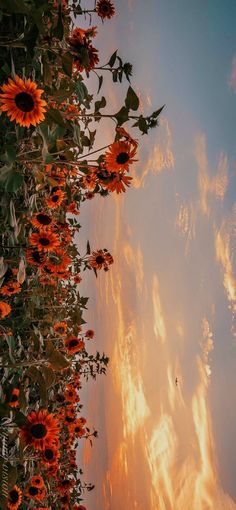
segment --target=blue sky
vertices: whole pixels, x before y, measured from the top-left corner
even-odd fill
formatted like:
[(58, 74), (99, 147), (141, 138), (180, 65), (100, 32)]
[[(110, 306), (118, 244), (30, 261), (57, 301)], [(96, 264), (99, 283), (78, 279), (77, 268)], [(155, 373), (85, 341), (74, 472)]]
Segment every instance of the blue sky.
[[(234, 395), (236, 354), (235, 329), (236, 294), (234, 257), (236, 212), (235, 201), (235, 130), (236, 82), (233, 71), (233, 60), (236, 53), (236, 4), (232, 1), (150, 1), (146, 3), (136, 0), (116, 2), (117, 15), (112, 21), (100, 24), (96, 44), (105, 62), (117, 47), (121, 56), (134, 64), (133, 87), (139, 92), (144, 110), (148, 113), (166, 103), (159, 127), (148, 137), (139, 137), (139, 163), (129, 171), (134, 178), (134, 187), (121, 197), (95, 200), (85, 205), (81, 217), (81, 224), (85, 226), (80, 241), (89, 237), (94, 248), (106, 246), (114, 254), (115, 263), (108, 274), (100, 274), (97, 282), (91, 277), (82, 288), (91, 296), (88, 317), (89, 326), (97, 330), (95, 349), (106, 350), (111, 360), (108, 375), (97, 383), (89, 385), (88, 400), (89, 419), (100, 432), (85, 472), (98, 487), (88, 500), (95, 510), (125, 508), (173, 510), (187, 509), (191, 500), (192, 510), (230, 510), (236, 508), (235, 475), (236, 460)], [(113, 111), (125, 89), (111, 88), (109, 81), (107, 88)], [(112, 137), (111, 125), (104, 125), (101, 142)], [(121, 497), (121, 490), (128, 494), (125, 503)], [(178, 375), (179, 387), (175, 387), (174, 380)]]

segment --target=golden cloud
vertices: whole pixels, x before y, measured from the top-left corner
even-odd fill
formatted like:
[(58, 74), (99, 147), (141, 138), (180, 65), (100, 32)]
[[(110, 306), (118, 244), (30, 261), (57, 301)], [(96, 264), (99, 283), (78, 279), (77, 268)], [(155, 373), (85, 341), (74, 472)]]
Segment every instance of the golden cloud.
[(141, 171), (141, 175), (139, 175), (139, 171), (135, 170), (133, 175), (133, 183), (135, 188), (139, 188), (144, 187), (145, 181), (147, 177), (150, 173), (154, 174), (159, 173), (165, 169), (173, 169), (175, 161), (173, 151), (172, 132), (168, 120), (162, 116), (160, 120), (160, 124), (158, 132), (158, 142), (154, 145), (152, 149), (149, 157), (147, 161), (142, 163), (145, 169)]
[(198, 175), (198, 184), (200, 196), (200, 208), (203, 214), (209, 216), (210, 212), (209, 197), (211, 195), (215, 197), (216, 199), (223, 200), (227, 189), (228, 183), (228, 159), (226, 155), (222, 151), (219, 157), (216, 170), (216, 175), (212, 177), (210, 175), (210, 171), (207, 153), (206, 138), (205, 134), (201, 133), (196, 136), (195, 145), (195, 155), (198, 165), (199, 172)]

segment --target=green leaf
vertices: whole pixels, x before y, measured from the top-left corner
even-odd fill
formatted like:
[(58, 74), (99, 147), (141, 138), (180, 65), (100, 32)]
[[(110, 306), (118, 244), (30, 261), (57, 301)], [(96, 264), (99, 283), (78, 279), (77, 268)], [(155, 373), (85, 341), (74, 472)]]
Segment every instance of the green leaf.
[(64, 119), (63, 118), (61, 114), (58, 110), (52, 109), (48, 109), (45, 116), (46, 117), (46, 121), (47, 121), (50, 123), (52, 121), (60, 126), (64, 127), (65, 125)]
[(62, 66), (63, 70), (67, 76), (71, 77), (72, 75), (72, 74), (73, 56), (68, 52), (69, 53), (64, 53), (62, 57), (61, 58)]
[(48, 358), (48, 360), (55, 369), (61, 370), (68, 367), (70, 364), (66, 358), (58, 351), (55, 348), (51, 353)]
[(127, 121), (128, 121), (129, 117), (129, 111), (125, 106), (123, 107), (113, 116), (117, 119), (118, 125), (121, 125)]
[(20, 387), (19, 400), (19, 404), (21, 409), (24, 411), (26, 410), (28, 404), (26, 398), (25, 394), (25, 390), (24, 387)]
[(7, 145), (5, 151), (5, 153), (0, 156), (0, 160), (7, 164), (9, 167), (16, 159), (16, 152), (15, 147), (11, 145)]
[(45, 57), (45, 56), (42, 57), (43, 71), (43, 80), (45, 85), (51, 85), (52, 81), (52, 70), (50, 65), (47, 61)]
[(5, 418), (3, 417), (9, 416), (10, 410), (8, 405), (6, 404), (0, 403), (0, 418)]
[(41, 372), (41, 371), (34, 366), (32, 366), (26, 371), (25, 375), (30, 378), (37, 383), (38, 383), (40, 396), (43, 406), (44, 405), (47, 403), (47, 390), (46, 386), (45, 381)]
[(151, 116), (151, 117), (156, 118), (159, 116), (163, 109), (164, 109), (165, 105), (164, 105), (156, 111), (153, 112)]
[(95, 108), (94, 113), (98, 113), (100, 109), (100, 108), (104, 108), (106, 105), (106, 100), (104, 96), (102, 96), (101, 100), (96, 101), (95, 104)]
[(91, 253), (91, 250), (89, 241), (87, 241), (86, 253), (89, 254)]
[(49, 388), (54, 384), (56, 377), (55, 379), (55, 374), (53, 370), (50, 367), (44, 366), (43, 365), (42, 370), (41, 368), (45, 381), (47, 389), (48, 388)]
[(27, 419), (26, 417), (21, 411), (17, 410), (15, 411), (14, 422), (15, 424), (20, 427), (26, 423)]
[(148, 132), (148, 125), (146, 119), (141, 115), (138, 120), (132, 127), (138, 127), (139, 129), (142, 133), (143, 134), (147, 134)]
[(98, 77), (99, 81), (99, 84), (97, 94), (99, 93), (103, 83), (103, 76), (102, 75)]
[(9, 172), (8, 176), (4, 184), (5, 191), (10, 192), (17, 192), (18, 190), (22, 185), (24, 181), (23, 175), (15, 171), (10, 171), (12, 172)]
[(108, 61), (108, 65), (112, 68), (114, 66), (117, 56), (117, 51), (119, 50), (116, 50), (112, 55), (110, 58), (109, 63)]
[(125, 101), (125, 107), (136, 111), (138, 109), (139, 105), (139, 99), (137, 95), (130, 85), (129, 89), (128, 87), (127, 95)]

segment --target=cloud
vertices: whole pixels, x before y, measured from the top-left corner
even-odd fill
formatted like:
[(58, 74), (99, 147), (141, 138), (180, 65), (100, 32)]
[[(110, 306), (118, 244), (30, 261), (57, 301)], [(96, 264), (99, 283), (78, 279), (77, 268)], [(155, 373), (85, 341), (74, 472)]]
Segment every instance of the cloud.
[(195, 238), (196, 234), (195, 228), (196, 222), (196, 217), (197, 215), (196, 208), (193, 203), (188, 204), (180, 204), (176, 219), (175, 224), (179, 231), (182, 237), (185, 241), (185, 253), (187, 254), (189, 250), (189, 246), (191, 241)]
[(230, 88), (236, 93), (236, 56), (235, 54), (232, 61), (231, 70), (231, 74), (228, 83)]
[(161, 340), (163, 344), (166, 340), (166, 330), (165, 321), (163, 313), (161, 301), (160, 297), (159, 284), (157, 275), (154, 274), (153, 278), (152, 291), (153, 312), (154, 316), (154, 320), (153, 327), (156, 338)]
[(210, 212), (210, 208), (209, 197), (212, 196), (219, 200), (223, 201), (228, 185), (228, 159), (222, 150), (219, 156), (216, 168), (216, 175), (211, 178), (211, 170), (210, 170), (207, 152), (206, 138), (205, 134), (201, 133), (195, 137), (195, 155), (197, 162), (199, 171), (198, 174), (198, 183), (200, 199), (200, 208), (203, 214), (209, 216)]
[(165, 117), (161, 117), (160, 121), (160, 125), (158, 131), (158, 141), (153, 146), (151, 150), (147, 161), (140, 163), (144, 166), (144, 170), (141, 171), (141, 176), (139, 170), (134, 170), (133, 179), (133, 184), (135, 188), (145, 187), (144, 186), (147, 177), (150, 173), (154, 174), (159, 173), (165, 169), (173, 169), (175, 160), (173, 151), (172, 132), (168, 121)]
[(233, 256), (232, 235), (232, 231), (234, 231), (235, 225), (230, 221), (228, 222), (224, 222), (219, 230), (215, 232), (215, 242), (216, 258), (220, 263), (222, 267), (223, 273), (223, 284), (226, 291), (227, 297), (234, 310), (236, 311), (236, 281), (234, 276), (233, 263)]

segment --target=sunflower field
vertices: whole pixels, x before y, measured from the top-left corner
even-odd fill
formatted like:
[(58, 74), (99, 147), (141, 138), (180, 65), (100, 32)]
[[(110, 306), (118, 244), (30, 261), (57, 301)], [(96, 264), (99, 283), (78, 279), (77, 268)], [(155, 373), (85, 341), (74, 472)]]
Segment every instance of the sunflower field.
[[(108, 358), (104, 353), (89, 354), (89, 345), (94, 338), (94, 331), (86, 327), (83, 313), (89, 299), (80, 295), (80, 283), (88, 271), (93, 271), (96, 277), (100, 270), (108, 271), (113, 263), (113, 257), (106, 248), (91, 247), (88, 241), (86, 253), (79, 253), (77, 242), (81, 225), (78, 221), (81, 204), (97, 195), (122, 194), (131, 184), (132, 178), (129, 173), (136, 159), (138, 143), (126, 130), (132, 127), (144, 134), (157, 125), (163, 107), (146, 117), (138, 113), (139, 99), (131, 85), (132, 65), (123, 61), (116, 51), (103, 66), (98, 49), (93, 46), (97, 31), (96, 18), (104, 21), (103, 28), (115, 14), (115, 7), (110, 0), (98, 0), (92, 9), (86, 9), (86, 1), (69, 0), (0, 0), (0, 152), (0, 234), (1, 238), (0, 275), (0, 366), (1, 375), (0, 398), (0, 426), (1, 448), (0, 457), (1, 509), (84, 510), (83, 500), (84, 492), (94, 489), (93, 483), (84, 483), (82, 468), (78, 461), (81, 440), (91, 440), (98, 435), (87, 422), (80, 399), (80, 388), (89, 378), (106, 373)], [(107, 101), (101, 94), (105, 78), (115, 87), (123, 81), (127, 81), (127, 95), (118, 112), (106, 113)], [(97, 136), (107, 118), (112, 118), (114, 127), (109, 145), (99, 148)], [(89, 87), (91, 76), (97, 80), (97, 95), (91, 94)]]

